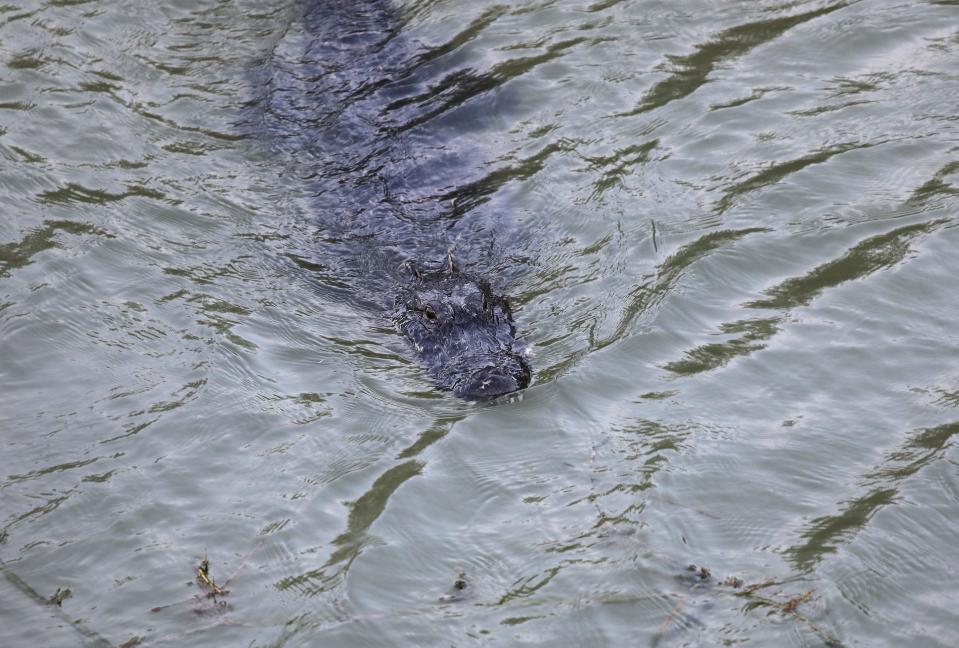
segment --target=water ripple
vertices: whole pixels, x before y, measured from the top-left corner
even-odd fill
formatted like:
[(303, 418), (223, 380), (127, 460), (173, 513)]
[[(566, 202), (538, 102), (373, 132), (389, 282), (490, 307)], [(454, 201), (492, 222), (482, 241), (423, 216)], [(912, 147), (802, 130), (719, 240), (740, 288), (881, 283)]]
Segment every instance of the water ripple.
[[(616, 645), (956, 645), (951, 579), (959, 489), (955, 473), (959, 377), (955, 369), (959, 169), (955, 2), (891, 3), (797, 0), (730, 3), (603, 0), (282, 2), (24, 0), (0, 5), (0, 186), (7, 217), (0, 220), (0, 588), (0, 645), (134, 645)], [(355, 289), (379, 269), (366, 258), (415, 250), (424, 266), (442, 263), (451, 248), (458, 264), (486, 274), (511, 300), (518, 328), (531, 348), (535, 382), (518, 402), (474, 405), (438, 392), (415, 361), (381, 304), (393, 296)], [(204, 556), (229, 595), (208, 599), (194, 579)], [(47, 604), (59, 587), (73, 590), (60, 606)]]

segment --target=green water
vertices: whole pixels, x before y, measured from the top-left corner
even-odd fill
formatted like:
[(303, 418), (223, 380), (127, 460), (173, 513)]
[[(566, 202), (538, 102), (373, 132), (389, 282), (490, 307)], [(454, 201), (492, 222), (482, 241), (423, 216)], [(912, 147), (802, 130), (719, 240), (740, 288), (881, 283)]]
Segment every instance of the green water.
[[(956, 646), (959, 390), (956, 320), (959, 316), (959, 6), (954, 2), (471, 1), (412, 0), (401, 3), (409, 42), (443, 49), (451, 67), (498, 74), (499, 109), (476, 122), (490, 166), (506, 180), (492, 200), (527, 235), (504, 286), (533, 355), (534, 383), (519, 404), (473, 406), (434, 390), (385, 318), (326, 294), (283, 254), (309, 234), (302, 168), (237, 129), (244, 107), (257, 91), (248, 72), (297, 34), (295, 1), (8, 0), (0, 16), (0, 646), (437, 646)], [(203, 554), (229, 594), (208, 600), (194, 580)], [(45, 602), (59, 587), (72, 592), (59, 606)]]

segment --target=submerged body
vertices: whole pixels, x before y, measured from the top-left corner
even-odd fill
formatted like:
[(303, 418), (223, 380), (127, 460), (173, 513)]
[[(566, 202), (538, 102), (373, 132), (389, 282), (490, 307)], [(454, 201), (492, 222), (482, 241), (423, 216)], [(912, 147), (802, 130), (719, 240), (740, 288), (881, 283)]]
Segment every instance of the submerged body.
[[(266, 89), (258, 123), (276, 152), (288, 154), (311, 171), (308, 180), (316, 234), (308, 249), (295, 253), (330, 271), (355, 294), (353, 301), (388, 313), (436, 385), (468, 400), (489, 400), (527, 387), (532, 375), (506, 299), (492, 288), (491, 234), (496, 230), (496, 218), (482, 208), (497, 185), (483, 176), (475, 145), (463, 131), (469, 129), (468, 110), (483, 109), (488, 97), (473, 70), (446, 60), (444, 46), (431, 50), (410, 41), (401, 33), (401, 22), (388, 0), (313, 0), (308, 3), (299, 29), (280, 43), (256, 84)], [(454, 268), (453, 248), (465, 271)], [(412, 271), (412, 267), (442, 268), (432, 272)]]

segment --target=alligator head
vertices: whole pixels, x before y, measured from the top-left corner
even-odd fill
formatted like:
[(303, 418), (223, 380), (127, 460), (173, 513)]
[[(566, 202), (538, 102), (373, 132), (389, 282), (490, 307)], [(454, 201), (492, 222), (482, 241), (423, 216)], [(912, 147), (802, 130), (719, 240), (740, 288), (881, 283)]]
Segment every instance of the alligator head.
[(440, 386), (467, 400), (488, 400), (528, 387), (532, 373), (525, 357), (525, 347), (518, 338), (511, 311), (505, 299), (493, 293), (488, 282), (473, 275), (456, 271), (450, 258), (446, 272), (423, 273), (414, 269), (411, 282), (401, 290), (396, 302), (398, 327), (413, 347), (429, 374)]

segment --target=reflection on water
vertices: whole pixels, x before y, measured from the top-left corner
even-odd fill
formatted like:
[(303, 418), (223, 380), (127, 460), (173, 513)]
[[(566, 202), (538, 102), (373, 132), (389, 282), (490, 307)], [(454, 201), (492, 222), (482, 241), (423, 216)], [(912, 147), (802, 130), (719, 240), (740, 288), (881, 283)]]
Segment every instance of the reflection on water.
[[(317, 52), (365, 39), (359, 18), (325, 26), (338, 35), (313, 44), (297, 2), (61, 2), (23, 0), (0, 8), (0, 290), (0, 641), (5, 646), (260, 645), (687, 645), (955, 645), (954, 529), (959, 499), (956, 465), (956, 209), (958, 193), (956, 3), (555, 1), (502, 3), (423, 0), (395, 2), (388, 29), (371, 35), (388, 56), (327, 70)], [(452, 248), (463, 267), (488, 275), (512, 301), (520, 333), (532, 347), (535, 382), (519, 403), (471, 406), (435, 389), (357, 276), (369, 240), (416, 247), (432, 263)], [(194, 578), (206, 554), (212, 576), (230, 592), (213, 602)], [(265, 96), (290, 119), (263, 135)], [(380, 178), (386, 169), (400, 181), (334, 186), (332, 176)], [(398, 212), (406, 225), (385, 233), (376, 227)]]

